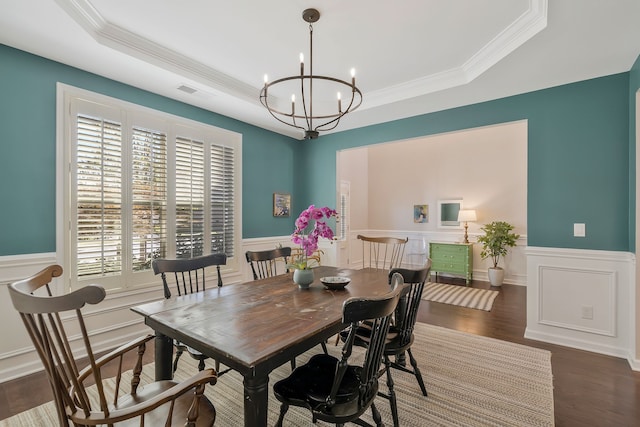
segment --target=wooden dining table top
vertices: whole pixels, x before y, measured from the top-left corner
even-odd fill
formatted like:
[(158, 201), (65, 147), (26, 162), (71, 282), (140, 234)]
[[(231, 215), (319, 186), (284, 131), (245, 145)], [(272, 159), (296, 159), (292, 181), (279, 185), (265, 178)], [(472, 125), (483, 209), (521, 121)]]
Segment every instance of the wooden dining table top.
[[(308, 289), (300, 289), (292, 280), (292, 273), (285, 274), (265, 279), (217, 287), (200, 292), (140, 305), (131, 309), (145, 317), (145, 323), (157, 332), (178, 340), (238, 371), (244, 375), (267, 375), (272, 370), (341, 330), (344, 326), (342, 322), (342, 305), (349, 297), (370, 297), (384, 294), (389, 291), (387, 271), (373, 269), (356, 270), (322, 266), (314, 269), (314, 281)], [(326, 276), (346, 276), (352, 280), (343, 290), (328, 290), (319, 280)]]

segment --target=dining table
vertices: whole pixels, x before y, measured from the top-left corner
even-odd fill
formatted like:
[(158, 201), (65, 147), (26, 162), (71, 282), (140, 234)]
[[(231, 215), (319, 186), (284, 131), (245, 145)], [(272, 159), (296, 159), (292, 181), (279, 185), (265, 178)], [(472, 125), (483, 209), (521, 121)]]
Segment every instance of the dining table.
[[(243, 376), (244, 400), (244, 425), (253, 427), (266, 426), (269, 396), (269, 374), (276, 368), (290, 361), (298, 355), (325, 341), (346, 327), (342, 320), (342, 305), (348, 298), (378, 296), (389, 292), (388, 271), (370, 268), (357, 270), (327, 266), (314, 267), (314, 282), (306, 289), (302, 289), (292, 281), (292, 272), (264, 279), (216, 287), (195, 293), (133, 306), (131, 310), (143, 316), (145, 324), (155, 331), (155, 375), (157, 380), (172, 379), (172, 365), (173, 339), (177, 340), (236, 371)], [(343, 289), (329, 290), (319, 279), (334, 276), (350, 278), (350, 282)]]

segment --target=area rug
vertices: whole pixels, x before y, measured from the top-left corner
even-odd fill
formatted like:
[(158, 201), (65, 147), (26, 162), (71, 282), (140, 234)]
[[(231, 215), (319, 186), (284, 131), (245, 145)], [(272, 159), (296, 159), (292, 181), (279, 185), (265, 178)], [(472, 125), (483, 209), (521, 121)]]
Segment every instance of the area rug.
[(491, 290), (445, 284), (429, 282), (425, 286), (423, 293), (422, 299), (425, 300), (475, 309), (490, 311), (494, 301), (500, 292)]
[[(446, 426), (519, 426), (554, 426), (553, 391), (550, 352), (544, 350), (424, 324), (416, 324), (413, 351), (423, 375), (429, 395), (423, 396), (413, 375), (393, 370), (399, 410), (400, 423), (403, 427)], [(221, 376), (215, 386), (207, 386), (207, 395), (214, 403), (218, 412), (216, 426), (234, 427), (242, 424), (242, 377), (233, 371)], [(48, 403), (0, 422), (0, 427), (19, 426), (52, 426), (56, 424), (55, 410), (52, 404)], [(291, 407), (285, 418), (285, 426), (306, 427), (312, 425), (308, 411)], [(182, 358), (175, 378), (180, 380), (197, 371), (195, 362), (188, 358)], [(393, 425), (387, 400), (380, 398), (375, 400), (386, 425)], [(268, 425), (274, 425), (279, 411), (279, 403), (270, 392)], [(270, 378), (270, 385), (291, 372), (288, 363), (273, 372)], [(298, 365), (302, 363), (313, 353), (318, 352), (315, 348), (297, 358)], [(153, 363), (144, 367), (143, 376), (153, 376)], [(339, 353), (339, 347), (328, 345), (331, 352)], [(371, 423), (370, 411), (364, 418)], [(354, 357), (362, 358), (360, 350)], [(318, 421), (317, 426), (328, 425)], [(380, 388), (386, 389), (384, 382)]]

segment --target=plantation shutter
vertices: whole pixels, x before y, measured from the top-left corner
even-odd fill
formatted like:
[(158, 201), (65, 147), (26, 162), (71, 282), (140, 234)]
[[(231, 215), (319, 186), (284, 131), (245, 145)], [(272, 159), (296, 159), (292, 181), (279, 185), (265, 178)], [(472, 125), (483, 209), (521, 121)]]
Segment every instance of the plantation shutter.
[(177, 136), (176, 141), (176, 258), (186, 258), (203, 255), (204, 251), (205, 203), (205, 169), (204, 142)]
[(233, 244), (234, 228), (234, 152), (233, 148), (226, 146), (213, 144), (211, 147), (211, 180), (210, 184), (211, 192), (211, 252), (216, 253), (225, 253), (230, 257), (234, 255), (234, 248)]
[(122, 234), (122, 124), (86, 115), (77, 115), (76, 180), (77, 201), (76, 206), (77, 240), (76, 254), (77, 258), (77, 277), (95, 275), (108, 275), (122, 272), (122, 251), (123, 247)]
[(167, 218), (166, 214), (167, 204), (167, 137), (165, 133), (134, 126), (132, 133), (132, 189), (132, 267), (134, 272), (151, 268), (151, 261), (155, 258), (165, 258), (167, 254)]

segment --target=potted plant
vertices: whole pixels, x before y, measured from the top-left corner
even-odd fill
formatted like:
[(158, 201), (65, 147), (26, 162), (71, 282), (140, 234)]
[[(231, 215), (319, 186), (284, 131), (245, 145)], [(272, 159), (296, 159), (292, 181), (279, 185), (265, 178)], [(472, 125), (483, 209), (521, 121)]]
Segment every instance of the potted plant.
[[(308, 257), (312, 255), (318, 248), (318, 242), (319, 238), (326, 238), (331, 240), (334, 236), (333, 231), (326, 223), (323, 219), (328, 219), (337, 215), (336, 211), (328, 207), (318, 208), (311, 204), (307, 209), (302, 212), (295, 222), (295, 231), (291, 236), (293, 243), (300, 245), (302, 255), (298, 258), (293, 260), (287, 267), (294, 270), (293, 279), (301, 288), (306, 288), (314, 281), (314, 276), (308, 261)], [(311, 231), (306, 230), (312, 225)]]
[(485, 234), (479, 237), (477, 241), (482, 244), (482, 248), (481, 255), (482, 259), (491, 258), (493, 266), (488, 269), (489, 280), (492, 286), (501, 286), (504, 278), (504, 270), (498, 264), (501, 256), (506, 256), (508, 252), (508, 248), (516, 246), (516, 242), (520, 235), (511, 232), (515, 226), (503, 221), (495, 221), (485, 225), (481, 229)]

